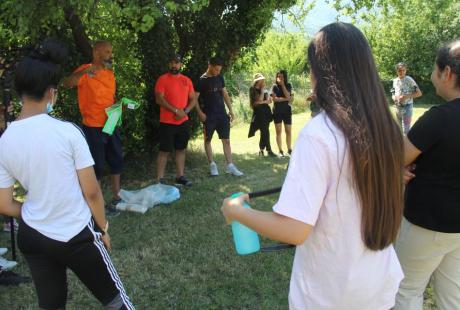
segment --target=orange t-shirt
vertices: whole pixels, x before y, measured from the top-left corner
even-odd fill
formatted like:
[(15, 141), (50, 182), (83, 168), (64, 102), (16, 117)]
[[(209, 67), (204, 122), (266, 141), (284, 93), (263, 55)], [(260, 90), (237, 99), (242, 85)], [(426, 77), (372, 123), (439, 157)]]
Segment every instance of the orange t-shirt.
[[(114, 104), (116, 86), (115, 77), (113, 71), (106, 69), (98, 70), (91, 78), (88, 74), (84, 74), (78, 81), (78, 99), (79, 107), (83, 120), (83, 124), (89, 127), (103, 127), (107, 119), (105, 109)], [(78, 72), (90, 66), (92, 64), (83, 64), (73, 72)]]
[[(192, 81), (186, 76), (181, 74), (175, 75), (167, 73), (160, 76), (157, 81), (155, 85), (155, 93), (162, 93), (167, 102), (178, 109), (183, 109), (187, 106), (188, 102), (189, 94), (194, 92)], [(182, 119), (178, 120), (174, 118), (175, 114), (171, 111), (165, 108), (160, 106), (160, 122), (170, 124), (181, 124), (187, 120), (188, 120), (188, 115)]]

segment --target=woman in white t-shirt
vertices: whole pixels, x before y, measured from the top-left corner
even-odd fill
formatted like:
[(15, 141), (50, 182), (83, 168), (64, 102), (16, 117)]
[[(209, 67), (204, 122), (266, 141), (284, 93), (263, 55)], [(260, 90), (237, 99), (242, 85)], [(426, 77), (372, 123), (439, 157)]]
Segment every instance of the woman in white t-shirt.
[[(107, 252), (106, 248), (110, 250), (110, 239), (108, 233), (108, 223), (105, 218), (103, 197), (93, 169), (94, 162), (82, 132), (74, 124), (56, 119), (48, 115), (57, 97), (57, 86), (61, 77), (61, 64), (65, 60), (67, 52), (64, 47), (54, 40), (47, 40), (28, 56), (20, 62), (15, 73), (15, 88), (23, 103), (19, 117), (9, 126), (0, 139), (0, 214), (21, 218), (18, 233), (18, 245), (28, 264), (37, 293), (39, 309), (65, 309), (67, 294), (67, 284), (66, 273), (68, 268), (72, 270), (106, 309), (134, 309)], [(13, 199), (13, 185), (17, 180), (27, 192), (26, 201), (22, 203)]]
[(273, 208), (273, 212), (265, 212), (243, 208), (242, 204), (247, 195), (237, 198), (224, 200), (222, 211), (228, 223), (236, 220), (265, 236), (284, 242), (297, 245), (290, 284), (289, 305), (291, 309), (332, 309), (389, 310), (394, 304), (396, 292), (403, 275), (392, 244), (395, 239), (401, 222), (403, 201), (402, 189), (403, 149), (402, 135), (390, 112), (369, 46), (363, 34), (351, 24), (333, 23), (321, 29), (309, 45), (308, 56), (311, 72), (311, 82), (316, 102), (323, 110), (303, 128), (296, 142), (285, 181), (278, 201)]

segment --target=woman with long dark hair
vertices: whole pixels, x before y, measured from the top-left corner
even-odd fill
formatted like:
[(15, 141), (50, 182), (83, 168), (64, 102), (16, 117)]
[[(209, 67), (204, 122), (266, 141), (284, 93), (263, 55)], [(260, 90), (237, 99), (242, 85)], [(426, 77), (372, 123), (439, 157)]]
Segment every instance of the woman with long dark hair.
[(292, 86), (288, 81), (287, 70), (279, 70), (276, 75), (275, 83), (272, 87), (271, 92), (271, 96), (274, 103), (273, 112), (273, 116), (276, 134), (276, 140), (280, 158), (285, 156), (282, 145), (282, 126), (284, 122), (284, 128), (286, 140), (287, 153), (290, 157), (292, 151), (291, 142), (292, 113), (291, 103), (293, 99)]
[(439, 310), (460, 309), (460, 143), (460, 38), (441, 47), (437, 54), (431, 79), (438, 95), (444, 99), (446, 103), (434, 106), (418, 119), (405, 138), (405, 163), (407, 167), (406, 175), (410, 180), (406, 187), (404, 217), (400, 233), (395, 247), (405, 275), (397, 296), (395, 309), (418, 310), (423, 309), (423, 294), (430, 279), (432, 277), (437, 306)]
[[(67, 294), (67, 268), (71, 269), (106, 309), (134, 309), (125, 291), (106, 249), (110, 249), (110, 239), (108, 233), (108, 223), (105, 218), (103, 197), (93, 169), (94, 162), (81, 130), (74, 124), (56, 119), (48, 115), (57, 99), (57, 88), (62, 75), (61, 64), (66, 60), (67, 50), (55, 40), (47, 40), (30, 55), (20, 62), (15, 73), (15, 88), (22, 101), (21, 113), (0, 138), (0, 213), (6, 215), (20, 218), (18, 233), (18, 245), (29, 266), (38, 297), (38, 305), (40, 309), (65, 309)], [(27, 192), (26, 200), (22, 203), (13, 199), (13, 185), (17, 180)]]
[(315, 101), (323, 110), (303, 128), (294, 147), (287, 175), (278, 201), (273, 208), (273, 212), (265, 212), (243, 208), (243, 202), (248, 196), (224, 200), (222, 211), (228, 223), (235, 220), (272, 239), (297, 245), (291, 278), (289, 304), (291, 309), (350, 309), (389, 310), (394, 304), (396, 292), (403, 275), (392, 244), (397, 235), (402, 218), (403, 184), (402, 180), (403, 160), (403, 142), (400, 130), (390, 112), (369, 46), (363, 34), (351, 24), (333, 23), (321, 29), (308, 46), (308, 59), (311, 70), (311, 82), (315, 96)]

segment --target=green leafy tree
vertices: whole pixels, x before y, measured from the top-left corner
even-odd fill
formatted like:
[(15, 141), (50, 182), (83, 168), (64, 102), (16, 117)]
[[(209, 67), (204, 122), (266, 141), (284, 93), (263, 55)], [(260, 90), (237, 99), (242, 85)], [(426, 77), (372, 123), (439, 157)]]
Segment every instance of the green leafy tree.
[(421, 86), (425, 94), (434, 92), (430, 80), (430, 75), (433, 68), (435, 54), (441, 44), (458, 37), (460, 33), (460, 17), (458, 13), (460, 9), (460, 2), (437, 0), (430, 1), (424, 0), (407, 0), (353, 1), (345, 6), (336, 6), (346, 14), (353, 15), (357, 20), (361, 20), (360, 24), (371, 45), (381, 77), (389, 88), (389, 81), (395, 77), (395, 64), (402, 61), (408, 64), (408, 74), (414, 77)]
[(308, 44), (308, 40), (302, 33), (290, 33), (271, 30), (270, 29), (253, 53), (249, 53), (238, 60), (234, 67), (234, 71), (241, 71), (253, 73), (257, 72), (261, 72), (265, 74), (274, 75), (278, 70), (283, 69), (287, 70), (290, 75), (300, 75), (305, 73), (307, 68), (306, 60), (306, 55)]
[[(109, 0), (2, 0), (0, 4), (0, 49), (7, 53), (12, 47), (33, 44), (48, 36), (54, 36), (67, 43), (72, 52), (67, 68), (69, 72), (79, 64), (91, 60), (91, 41), (101, 39), (110, 40), (114, 46), (118, 95), (134, 98), (144, 104), (124, 120), (123, 132), (127, 149), (136, 151), (150, 148), (155, 142), (158, 123), (158, 108), (153, 99), (152, 90), (156, 78), (166, 70), (167, 56), (173, 51), (179, 51), (185, 58), (185, 73), (195, 80), (206, 69), (206, 60), (213, 55), (220, 55), (229, 67), (245, 49), (253, 47), (262, 34), (269, 28), (276, 10), (284, 10), (295, 4), (295, 0), (232, 1), (228, 0), (183, 0), (179, 1)], [(80, 120), (76, 102), (75, 91), (63, 91), (60, 98), (61, 105), (56, 107), (58, 115), (74, 121)], [(198, 122), (194, 120), (195, 128)]]

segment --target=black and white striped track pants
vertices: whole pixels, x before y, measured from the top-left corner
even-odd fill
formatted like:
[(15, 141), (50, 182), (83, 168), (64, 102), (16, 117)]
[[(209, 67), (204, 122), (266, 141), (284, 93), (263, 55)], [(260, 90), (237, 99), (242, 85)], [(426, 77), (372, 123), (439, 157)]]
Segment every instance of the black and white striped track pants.
[(122, 309), (135, 309), (127, 296), (122, 283), (100, 238), (100, 233), (95, 231), (95, 225), (93, 220), (78, 234), (67, 242), (61, 242), (47, 237), (29, 226), (21, 219), (18, 232), (18, 246), (25, 258), (29, 266), (38, 297), (39, 307), (45, 309), (59, 309), (65, 307), (67, 295), (67, 268), (71, 269), (99, 301), (103, 305), (107, 305), (119, 295), (123, 302)]

